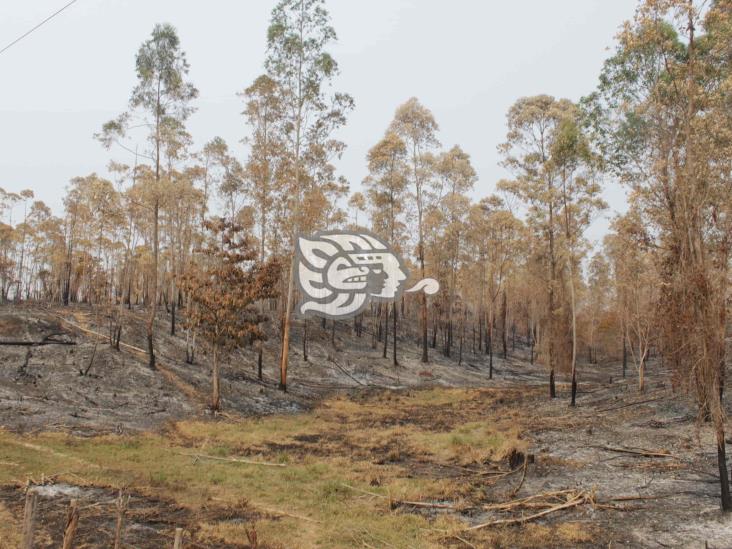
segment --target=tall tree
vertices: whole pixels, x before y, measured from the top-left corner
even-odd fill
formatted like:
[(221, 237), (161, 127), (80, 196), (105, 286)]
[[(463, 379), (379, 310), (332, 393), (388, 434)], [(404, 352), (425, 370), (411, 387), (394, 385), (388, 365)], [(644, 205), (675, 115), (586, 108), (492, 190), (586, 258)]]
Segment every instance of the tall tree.
[[(405, 224), (403, 219), (407, 186), (407, 167), (406, 163), (407, 153), (406, 146), (399, 136), (388, 130), (386, 135), (370, 149), (367, 155), (369, 174), (364, 181), (370, 206), (372, 225), (376, 233), (385, 238), (399, 252)], [(397, 306), (396, 301), (392, 305), (393, 332), (392, 337), (394, 366), (398, 366), (397, 349)], [(389, 308), (387, 304), (382, 307), (384, 319), (384, 337), (383, 358), (387, 357)]]
[[(335, 181), (329, 161), (333, 155), (340, 154), (345, 145), (332, 137), (333, 132), (345, 123), (347, 112), (353, 108), (353, 100), (349, 95), (341, 93), (329, 93), (329, 88), (338, 71), (337, 64), (326, 48), (337, 38), (323, 0), (281, 0), (273, 10), (267, 36), (267, 54), (265, 65), (268, 75), (277, 85), (283, 112), (281, 121), (289, 167), (283, 181), (285, 188), (283, 194), (291, 222), (287, 232), (290, 254), (294, 253), (294, 238), (298, 231), (312, 228), (318, 223), (311, 218), (328, 204), (328, 192), (343, 188)], [(293, 255), (290, 264), (282, 327), (282, 341), (280, 363), (280, 388), (286, 391), (292, 310), (294, 297)]]
[(624, 341), (624, 349), (629, 349), (638, 374), (638, 392), (645, 391), (645, 368), (650, 348), (657, 325), (657, 311), (661, 281), (654, 262), (650, 238), (642, 223), (640, 213), (637, 208), (632, 208), (628, 213), (615, 219), (611, 227), (613, 231), (605, 237), (604, 244), (612, 263), (612, 270), (619, 299), (622, 334)]
[[(425, 245), (424, 222), (427, 204), (427, 189), (430, 179), (431, 164), (428, 152), (440, 145), (436, 135), (438, 126), (431, 111), (420, 104), (417, 98), (413, 97), (397, 108), (390, 129), (404, 141), (408, 149), (411, 162), (411, 182), (413, 187), (417, 213), (417, 257), (419, 264), (421, 277), (425, 278)], [(428, 352), (427, 295), (422, 291), (421, 298), (422, 363), (426, 363), (429, 359)]]
[(586, 100), (593, 108), (596, 133), (610, 161), (609, 168), (631, 187), (633, 199), (652, 231), (661, 280), (660, 312), (664, 359), (694, 388), (702, 415), (711, 417), (715, 429), (722, 509), (732, 512), (732, 499), (726, 455), (723, 395), (726, 365), (725, 346), (732, 211), (732, 188), (728, 166), (732, 144), (728, 86), (732, 46), (732, 6), (728, 0), (713, 2), (705, 12), (704, 4), (690, 0), (644, 1), (620, 35), (616, 52), (604, 65), (598, 91)]
[[(544, 318), (546, 329), (544, 356), (549, 372), (549, 393), (551, 398), (556, 397), (555, 380), (555, 371), (567, 361), (567, 335), (571, 330), (561, 303), (564, 286), (561, 249), (558, 241), (561, 231), (559, 213), (562, 206), (562, 197), (559, 186), (558, 163), (552, 161), (552, 147), (562, 121), (571, 115), (575, 107), (569, 100), (563, 99), (558, 100), (548, 95), (520, 98), (510, 109), (507, 115), (508, 130), (507, 141), (498, 147), (503, 157), (503, 165), (513, 172), (515, 180), (499, 182), (499, 187), (520, 199), (528, 209), (528, 222), (543, 245), (540, 251), (541, 262), (546, 266), (546, 307)], [(560, 363), (560, 352), (563, 359)]]
[[(281, 123), (283, 113), (281, 99), (276, 82), (266, 75), (261, 75), (246, 89), (242, 95), (246, 102), (243, 114), (252, 133), (245, 141), (251, 146), (249, 157), (245, 168), (247, 188), (256, 212), (256, 221), (259, 231), (259, 261), (264, 262), (266, 255), (267, 239), (271, 236), (270, 231), (271, 212), (275, 198), (276, 189), (275, 181), (280, 172), (284, 147)], [(260, 340), (258, 344), (258, 377), (262, 380), (263, 356), (263, 348)], [(260, 312), (263, 313), (264, 302), (260, 301)]]
[(485, 330), (485, 353), (489, 355), (489, 379), (493, 374), (493, 350), (495, 317), (498, 296), (505, 290), (507, 280), (522, 254), (522, 239), (525, 239), (525, 231), (522, 222), (506, 209), (504, 202), (498, 197), (494, 195), (483, 199), (477, 204), (472, 205), (468, 213), (466, 242), (471, 258), (479, 263), (479, 304), (478, 308), (479, 332)]
[(162, 162), (165, 144), (178, 135), (173, 129), (180, 129), (193, 110), (190, 103), (198, 94), (197, 90), (186, 78), (190, 67), (180, 46), (180, 41), (176, 30), (171, 24), (155, 24), (150, 38), (141, 45), (136, 56), (137, 84), (131, 94), (129, 105), (130, 109), (116, 119), (106, 123), (97, 136), (108, 149), (114, 142), (131, 151), (131, 147), (122, 143), (121, 139), (129, 135), (131, 128), (143, 127), (148, 131), (147, 138), (150, 147), (144, 157), (153, 163), (154, 179), (150, 182), (153, 186), (148, 206), (152, 219), (152, 261), (150, 277), (152, 285), (146, 330), (150, 368), (155, 368), (155, 356), (153, 344), (154, 326), (158, 296), (159, 220), (161, 197), (159, 189), (163, 169)]
[(584, 239), (583, 235), (596, 212), (607, 207), (606, 203), (600, 197), (601, 188), (595, 179), (595, 169), (598, 164), (598, 160), (591, 150), (589, 141), (581, 127), (581, 112), (577, 109), (572, 109), (559, 123), (551, 144), (551, 161), (557, 173), (561, 200), (560, 223), (563, 227), (563, 246), (566, 257), (565, 262), (570, 298), (572, 341), (571, 370), (571, 407), (576, 405), (577, 383), (576, 373), (577, 365), (577, 289), (579, 273), (580, 251)]
[(446, 311), (447, 317), (446, 322), (445, 355), (450, 356), (453, 343), (453, 317), (458, 281), (457, 277), (464, 246), (467, 218), (470, 202), (468, 195), (477, 180), (477, 175), (470, 161), (470, 156), (456, 145), (450, 149), (440, 154), (436, 159), (435, 166), (436, 184), (438, 188), (435, 203), (442, 214), (444, 226), (441, 248), (448, 253), (447, 261), (449, 273)]

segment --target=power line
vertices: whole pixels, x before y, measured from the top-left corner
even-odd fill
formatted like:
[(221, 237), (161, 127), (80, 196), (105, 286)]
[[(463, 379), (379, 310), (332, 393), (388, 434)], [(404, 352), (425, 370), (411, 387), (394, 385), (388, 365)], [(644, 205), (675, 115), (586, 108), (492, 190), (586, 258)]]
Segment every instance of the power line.
[(79, 0), (71, 0), (70, 2), (52, 14), (32, 28), (16, 39), (1, 49), (0, 50), (0, 54), (1, 54), (14, 45), (43, 25), (54, 17), (62, 12), (73, 4)]

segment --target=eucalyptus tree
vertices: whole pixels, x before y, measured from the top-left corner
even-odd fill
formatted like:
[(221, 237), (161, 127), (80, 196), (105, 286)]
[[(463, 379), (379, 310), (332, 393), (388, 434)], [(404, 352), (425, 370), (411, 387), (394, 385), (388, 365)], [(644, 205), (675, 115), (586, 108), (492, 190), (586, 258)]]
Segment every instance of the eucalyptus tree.
[(651, 240), (637, 208), (632, 208), (625, 215), (616, 217), (611, 224), (612, 231), (604, 238), (604, 246), (611, 263), (615, 287), (619, 297), (618, 304), (624, 342), (624, 348), (629, 350), (638, 374), (638, 391), (642, 393), (645, 389), (645, 369), (651, 344), (655, 341), (654, 334), (658, 325), (658, 310), (661, 282), (654, 260)]
[[(398, 135), (391, 131), (387, 131), (384, 137), (368, 151), (367, 158), (369, 173), (364, 182), (373, 228), (376, 233), (386, 238), (397, 251), (401, 251), (401, 244), (406, 226), (404, 217), (405, 216), (408, 180), (407, 153), (406, 145)], [(393, 332), (392, 337), (394, 367), (398, 365), (397, 350), (397, 306), (396, 301), (392, 305)], [(389, 308), (387, 303), (382, 308), (384, 319), (384, 337), (383, 358), (387, 357)]]
[(587, 297), (585, 301), (587, 339), (588, 362), (592, 364), (597, 362), (598, 349), (600, 345), (600, 333), (602, 325), (611, 309), (611, 292), (612, 286), (610, 274), (611, 270), (606, 254), (597, 251), (590, 259), (587, 270)]
[(515, 179), (499, 182), (499, 188), (517, 197), (528, 210), (527, 221), (543, 246), (539, 253), (546, 270), (546, 309), (543, 316), (546, 327), (544, 358), (549, 371), (549, 393), (551, 398), (556, 397), (555, 372), (565, 361), (559, 362), (558, 351), (565, 350), (564, 340), (571, 327), (567, 326), (565, 315), (560, 314), (563, 307), (560, 301), (564, 283), (562, 272), (561, 252), (558, 241), (561, 230), (558, 217), (562, 204), (556, 165), (552, 162), (551, 152), (552, 142), (560, 124), (575, 108), (569, 100), (563, 99), (558, 100), (548, 95), (520, 98), (510, 109), (507, 115), (508, 130), (506, 142), (499, 146), (499, 151), (503, 157), (503, 165), (513, 173)]
[[(283, 114), (281, 97), (276, 82), (267, 75), (261, 75), (239, 95), (245, 100), (244, 115), (251, 134), (243, 141), (250, 145), (250, 153), (244, 168), (245, 186), (256, 213), (256, 222), (259, 238), (259, 258), (262, 263), (265, 259), (268, 239), (272, 237), (270, 226), (272, 219), (272, 212), (277, 190), (276, 179), (281, 173), (284, 143), (281, 123)], [(258, 377), (262, 380), (263, 356), (262, 342), (258, 341)], [(264, 313), (264, 303), (259, 301), (260, 312)]]
[(250, 151), (245, 167), (247, 192), (256, 210), (256, 220), (259, 236), (259, 253), (261, 262), (265, 259), (272, 209), (276, 191), (276, 178), (281, 175), (280, 166), (283, 155), (283, 139), (281, 123), (283, 114), (281, 97), (276, 82), (267, 75), (260, 75), (241, 95), (245, 101), (244, 115), (251, 134), (243, 141), (250, 146)]
[[(409, 152), (411, 167), (411, 181), (417, 213), (417, 258), (419, 263), (421, 279), (425, 277), (425, 233), (424, 220), (428, 203), (428, 195), (432, 164), (429, 152), (440, 144), (436, 136), (438, 126), (431, 111), (419, 103), (417, 98), (413, 97), (397, 108), (389, 129), (403, 139)], [(429, 361), (428, 351), (427, 300), (426, 294), (421, 292), (422, 363)]]
[(8, 223), (0, 222), (0, 243), (2, 254), (0, 258), (0, 300), (6, 301), (14, 278), (13, 272), (14, 268), (14, 258), (16, 234), (15, 228), (13, 227), (12, 216), (13, 207), (20, 200), (20, 196), (16, 193), (9, 192), (0, 187), (0, 215), (4, 215), (7, 211), (7, 216)]
[[(284, 142), (284, 154), (288, 167), (283, 174), (281, 195), (289, 222), (284, 231), (289, 240), (290, 254), (294, 253), (294, 237), (298, 231), (314, 228), (325, 201), (344, 191), (342, 182), (333, 176), (330, 160), (342, 152), (344, 144), (333, 137), (334, 131), (345, 124), (347, 113), (353, 108), (353, 100), (349, 95), (330, 91), (331, 84), (338, 71), (338, 64), (326, 49), (337, 38), (323, 0), (281, 0), (273, 9), (267, 35), (267, 56), (265, 62), (266, 74), (276, 83), (282, 107), (281, 125)], [(280, 388), (286, 391), (292, 310), (294, 296), (293, 255), (290, 264), (284, 311), (280, 363)]]
[(566, 255), (564, 262), (567, 273), (567, 282), (570, 298), (572, 344), (571, 365), (571, 406), (575, 406), (577, 390), (577, 288), (584, 233), (598, 211), (605, 209), (607, 205), (601, 197), (601, 187), (597, 181), (596, 170), (599, 164), (598, 158), (591, 149), (590, 142), (586, 134), (582, 129), (582, 112), (576, 108), (570, 110), (560, 121), (553, 134), (550, 147), (550, 161), (558, 179), (558, 189), (561, 201), (561, 209), (559, 218), (563, 231), (563, 251)]
[(348, 201), (348, 206), (351, 210), (353, 214), (352, 225), (353, 228), (357, 229), (360, 227), (359, 222), (359, 213), (365, 212), (367, 208), (367, 204), (366, 199), (363, 193), (359, 192), (356, 192), (351, 194)]
[(444, 214), (443, 248), (448, 254), (447, 262), (449, 270), (448, 293), (446, 309), (447, 317), (445, 349), (445, 355), (450, 356), (453, 340), (453, 312), (458, 282), (457, 278), (460, 262), (462, 258), (465, 238), (467, 217), (470, 205), (470, 199), (467, 194), (472, 190), (477, 180), (477, 175), (470, 161), (470, 156), (462, 150), (459, 146), (455, 145), (451, 149), (440, 154), (436, 159), (435, 166), (436, 184), (438, 188), (435, 204)]
[(17, 279), (15, 297), (15, 301), (20, 301), (22, 297), (21, 287), (23, 279), (23, 273), (29, 229), (28, 222), (28, 201), (34, 197), (33, 191), (29, 189), (24, 189), (19, 193), (23, 206), (23, 221), (16, 227), (16, 231), (19, 232), (19, 251)]
[(725, 378), (727, 306), (729, 287), (729, 253), (732, 230), (732, 188), (728, 161), (732, 152), (732, 118), (729, 107), (729, 79), (732, 55), (732, 7), (727, 0), (707, 4), (690, 0), (642, 1), (633, 20), (624, 25), (615, 53), (604, 65), (597, 92), (585, 99), (594, 116), (596, 134), (606, 153), (609, 169), (632, 189), (631, 196), (649, 228), (662, 283), (658, 309), (665, 360), (692, 386), (697, 396), (701, 415), (712, 419), (716, 437), (722, 509), (732, 511), (732, 503), (726, 459), (723, 393)]
[(153, 344), (154, 326), (158, 295), (159, 217), (161, 204), (160, 181), (165, 176), (163, 162), (166, 145), (172, 148), (184, 130), (185, 122), (193, 111), (190, 103), (198, 94), (197, 89), (186, 79), (190, 69), (176, 30), (171, 24), (155, 24), (150, 38), (141, 45), (136, 56), (136, 67), (137, 83), (131, 93), (128, 110), (115, 119), (104, 124), (102, 131), (95, 136), (108, 148), (114, 143), (131, 152), (136, 151), (125, 138), (135, 137), (141, 129), (146, 131), (144, 152), (135, 154), (152, 163), (153, 178), (149, 183), (153, 188), (146, 206), (151, 216), (152, 231), (152, 264), (149, 276), (152, 285), (146, 331), (150, 369), (155, 367), (155, 356)]
[(466, 248), (473, 259), (480, 263), (479, 282), (480, 302), (478, 313), (480, 319), (479, 326), (485, 326), (485, 353), (489, 355), (489, 379), (493, 376), (493, 335), (497, 298), (505, 289), (508, 278), (517, 264), (522, 252), (521, 241), (526, 238), (523, 224), (506, 208), (504, 202), (498, 197), (493, 195), (483, 199), (477, 204), (473, 204), (467, 214)]

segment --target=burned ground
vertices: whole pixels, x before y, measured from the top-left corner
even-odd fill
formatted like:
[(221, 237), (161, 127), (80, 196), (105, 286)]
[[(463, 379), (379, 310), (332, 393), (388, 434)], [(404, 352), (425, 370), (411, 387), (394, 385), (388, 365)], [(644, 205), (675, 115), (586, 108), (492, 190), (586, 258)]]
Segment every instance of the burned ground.
[[(160, 370), (151, 372), (139, 351), (144, 335), (141, 322), (133, 322), (121, 339), (130, 346), (118, 352), (89, 332), (104, 332), (87, 310), (3, 309), (2, 326), (25, 332), (0, 335), (37, 341), (49, 334), (76, 343), (32, 346), (30, 360), (21, 370), (28, 349), (22, 346), (0, 347), (0, 463), (0, 537), (8, 548), (17, 542), (26, 483), (30, 481), (40, 492), (38, 547), (58, 546), (69, 499), (80, 499), (79, 547), (108, 547), (119, 488), (131, 496), (124, 541), (128, 547), (159, 547), (171, 543), (175, 527), (185, 527), (187, 543), (205, 547), (248, 547), (247, 531), (257, 530), (260, 547), (699, 547), (730, 548), (732, 519), (719, 513), (717, 472), (711, 428), (697, 421), (694, 403), (672, 389), (659, 365), (650, 365), (647, 393), (638, 395), (633, 378), (623, 379), (618, 364), (581, 367), (578, 407), (569, 409), (566, 379), (559, 384), (559, 399), (548, 400), (544, 371), (529, 364), (519, 346), (507, 361), (496, 359), (495, 378), (489, 381), (484, 357), (468, 353), (462, 366), (435, 353), (429, 368), (419, 363), (415, 347), (406, 343), (401, 368), (395, 369), (368, 343), (339, 330), (336, 344), (350, 352), (332, 349), (329, 330), (314, 328), (310, 362), (294, 359), (289, 393), (277, 391), (272, 373), (276, 347), (266, 347), (267, 379), (256, 380), (254, 352), (243, 352), (224, 367), (224, 415), (213, 419), (206, 411), (207, 367), (181, 361), (182, 338), (159, 334)], [(81, 376), (96, 342), (97, 349), (90, 375)]]

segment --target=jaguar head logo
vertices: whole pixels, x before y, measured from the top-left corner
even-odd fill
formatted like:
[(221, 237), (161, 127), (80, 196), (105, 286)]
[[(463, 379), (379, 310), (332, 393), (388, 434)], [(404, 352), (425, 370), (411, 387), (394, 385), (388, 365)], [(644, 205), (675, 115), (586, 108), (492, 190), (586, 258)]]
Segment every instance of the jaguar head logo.
[(393, 301), (399, 298), (409, 274), (401, 257), (378, 237), (365, 232), (332, 231), (318, 233), (311, 237), (299, 236), (296, 243), (296, 260), (294, 273), (297, 284), (303, 295), (296, 312), (303, 316), (315, 315), (333, 319), (340, 319), (353, 317), (364, 309), (370, 301)]

